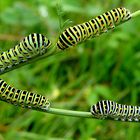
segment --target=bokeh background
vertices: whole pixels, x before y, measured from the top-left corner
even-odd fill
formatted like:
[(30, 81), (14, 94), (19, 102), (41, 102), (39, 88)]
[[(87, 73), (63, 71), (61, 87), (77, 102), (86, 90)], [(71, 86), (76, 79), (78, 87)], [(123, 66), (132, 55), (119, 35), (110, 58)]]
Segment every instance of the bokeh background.
[[(77, 46), (73, 49), (61, 53), (22, 67), (0, 76), (3, 79), (8, 83), (20, 89), (24, 89), (44, 95), (50, 99), (53, 107), (74, 110), (89, 111), (91, 105), (102, 99), (110, 99), (125, 104), (140, 105), (140, 16), (119, 26), (114, 30)], [(66, 27), (87, 21), (104, 12), (117, 7), (124, 6), (134, 12), (135, 11), (140, 9), (140, 0), (118, 0), (114, 1), (108, 0), (30, 0), (22, 0), (0, 0), (0, 52), (4, 51), (17, 44), (23, 37), (35, 32), (44, 34), (54, 43), (55, 43), (61, 31), (63, 31)], [(133, 139), (138, 140), (140, 137), (140, 127), (139, 123), (116, 122), (117, 121), (103, 120), (87, 119), (54, 115), (21, 108), (8, 104), (4, 102), (0, 102), (0, 140), (56, 140), (71, 140), (75, 139), (80, 140), (94, 140), (98, 139), (131, 140)]]

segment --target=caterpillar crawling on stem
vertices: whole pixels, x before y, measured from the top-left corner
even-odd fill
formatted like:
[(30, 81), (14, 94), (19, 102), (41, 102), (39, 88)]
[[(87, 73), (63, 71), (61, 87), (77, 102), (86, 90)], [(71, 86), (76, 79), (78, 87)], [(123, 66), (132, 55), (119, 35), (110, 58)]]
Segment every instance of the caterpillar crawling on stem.
[(90, 38), (92, 38), (98, 36), (103, 33), (105, 33), (109, 30), (115, 28), (115, 26), (116, 26), (130, 19), (131, 18), (131, 14), (129, 10), (125, 8), (116, 8), (112, 10), (104, 13), (101, 15), (100, 15), (93, 19), (88, 21), (89, 22), (84, 22), (84, 23), (73, 26), (66, 29), (62, 33), (59, 37), (58, 42), (57, 40), (57, 45), (59, 49), (63, 50), (72, 46), (76, 46), (79, 43)]
[(26, 108), (29, 108), (39, 110), (48, 110), (50, 106), (50, 103), (47, 98), (41, 95), (37, 94), (24, 90), (17, 89), (7, 84), (4, 80), (0, 79), (0, 100), (13, 104), (19, 106)]
[(125, 105), (116, 103), (116, 102), (108, 100), (102, 100), (96, 103), (96, 104), (91, 106), (91, 112), (94, 117), (105, 119), (106, 118), (111, 118), (115, 120), (128, 121), (136, 121), (136, 122), (140, 121), (140, 106)]
[(1, 53), (0, 56), (0, 72), (2, 72), (7, 69), (9, 68), (9, 70), (12, 66), (19, 65), (21, 63), (28, 61), (28, 60), (33, 58), (39, 55), (42, 55), (48, 51), (46, 50), (50, 47), (51, 43), (50, 40), (47, 39), (44, 35), (36, 33), (33, 33), (23, 39), (19, 44), (12, 48), (6, 51)]

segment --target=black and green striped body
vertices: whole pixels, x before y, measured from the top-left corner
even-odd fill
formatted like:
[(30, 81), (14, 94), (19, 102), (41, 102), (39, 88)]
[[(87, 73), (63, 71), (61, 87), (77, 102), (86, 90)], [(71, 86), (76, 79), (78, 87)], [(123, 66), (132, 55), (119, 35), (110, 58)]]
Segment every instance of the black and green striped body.
[(45, 109), (46, 110), (49, 108), (50, 104), (50, 103), (44, 96), (30, 92), (24, 90), (20, 90), (13, 87), (7, 84), (6, 82), (1, 79), (0, 80), (0, 100), (13, 104), (18, 106), (22, 106), (22, 107), (38, 109), (43, 110)]
[(14, 65), (16, 65), (23, 62), (27, 61), (27, 60), (42, 54), (46, 53), (48, 48), (51, 44), (51, 43), (46, 37), (41, 34), (40, 34), (35, 33), (31, 34), (23, 39), (19, 44), (12, 48), (7, 51), (1, 53), (0, 56), (0, 71), (4, 71), (5, 69), (10, 68)]
[(95, 19), (90, 20), (87, 22), (70, 27), (66, 29), (65, 30), (59, 37), (57, 44), (58, 48), (63, 50), (72, 46), (74, 46), (83, 41), (87, 39), (92, 38), (98, 36), (103, 33), (107, 32), (110, 29), (112, 29), (119, 24), (128, 20), (131, 18), (131, 15), (129, 10), (124, 8), (116, 8), (101, 15), (96, 17)]
[(91, 112), (95, 117), (99, 118), (103, 118), (103, 119), (108, 117), (109, 118), (116, 119), (114, 120), (129, 121), (140, 121), (140, 106), (125, 105), (119, 104), (113, 101), (105, 100), (101, 100), (103, 101), (96, 102), (98, 103), (92, 106), (91, 107)]

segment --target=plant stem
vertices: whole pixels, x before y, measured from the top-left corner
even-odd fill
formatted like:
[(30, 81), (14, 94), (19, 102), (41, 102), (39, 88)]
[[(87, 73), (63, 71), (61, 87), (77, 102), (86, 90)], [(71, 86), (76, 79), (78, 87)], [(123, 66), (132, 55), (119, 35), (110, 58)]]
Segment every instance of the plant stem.
[[(128, 123), (133, 122), (139, 123), (139, 120), (138, 122), (133, 120), (132, 121), (124, 120), (126, 121), (116, 120), (112, 118), (107, 118), (109, 117), (102, 119), (104, 118), (98, 118), (98, 117), (93, 115), (92, 113), (91, 115), (91, 112), (78, 111), (68, 110), (63, 109), (49, 108), (49, 110), (40, 110), (38, 111), (43, 111), (44, 112), (53, 114), (57, 115), (70, 116), (75, 117), (88, 118), (102, 120), (109, 120), (123, 122), (130, 122)], [(34, 110), (36, 110), (35, 108)]]
[(140, 16), (140, 10), (137, 11), (131, 14), (132, 18), (135, 17)]
[(90, 112), (77, 111), (67, 110), (61, 109), (51, 108), (46, 112), (53, 114), (55, 114), (67, 116), (80, 117), (89, 118), (93, 118), (93, 117)]

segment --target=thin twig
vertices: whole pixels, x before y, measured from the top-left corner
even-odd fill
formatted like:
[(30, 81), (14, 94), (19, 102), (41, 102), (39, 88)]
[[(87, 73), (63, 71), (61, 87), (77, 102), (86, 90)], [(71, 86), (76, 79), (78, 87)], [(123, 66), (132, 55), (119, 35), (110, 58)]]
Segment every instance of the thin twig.
[(131, 14), (132, 17), (135, 17), (140, 16), (140, 10), (137, 11)]
[(89, 118), (93, 118), (93, 117), (90, 112), (76, 111), (70, 110), (58, 109), (54, 108), (50, 108), (47, 112), (53, 114), (62, 115), (67, 116), (80, 117)]
[[(116, 120), (112, 118), (106, 117), (108, 118), (98, 118), (98, 117), (93, 115), (93, 114), (90, 113), (92, 112), (77, 111), (70, 110), (60, 109), (54, 108), (50, 108), (47, 110), (38, 110), (40, 111), (52, 114), (59, 115), (68, 116), (75, 117), (88, 118), (102, 120), (109, 120), (123, 122), (136, 122), (136, 121), (133, 120), (131, 121), (126, 120), (124, 121), (117, 119), (119, 120)], [(139, 121), (137, 122), (138, 123), (139, 123)], [(35, 108), (34, 110), (36, 110)]]

